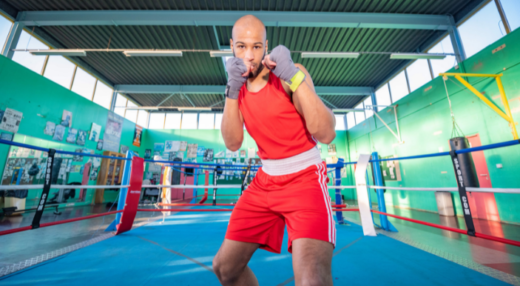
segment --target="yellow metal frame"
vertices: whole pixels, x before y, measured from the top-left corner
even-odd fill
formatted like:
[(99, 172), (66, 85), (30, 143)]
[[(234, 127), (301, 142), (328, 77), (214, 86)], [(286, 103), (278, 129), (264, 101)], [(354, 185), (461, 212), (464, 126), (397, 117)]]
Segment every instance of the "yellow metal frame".
[[(509, 105), (501, 79), (502, 74), (484, 74), (462, 73), (440, 73), (439, 76), (453, 76), (466, 87), (472, 92), (494, 111), (508, 122), (511, 128), (513, 136), (515, 140), (519, 139), (517, 131), (515, 126), (516, 124), (514, 121)], [(465, 80), (461, 77), (490, 77), (495, 78), (500, 94), (502, 102), (505, 108), (505, 113), (492, 102), (487, 98), (481, 94), (478, 90)]]

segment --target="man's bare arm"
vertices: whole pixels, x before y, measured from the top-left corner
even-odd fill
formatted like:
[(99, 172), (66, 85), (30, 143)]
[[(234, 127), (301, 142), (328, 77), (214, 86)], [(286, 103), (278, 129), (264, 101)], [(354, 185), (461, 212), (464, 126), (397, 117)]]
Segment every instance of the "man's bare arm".
[(226, 100), (222, 119), (221, 130), (222, 135), (227, 149), (234, 151), (238, 150), (240, 148), (243, 141), (244, 132), (243, 129), (243, 118), (239, 109), (238, 100), (234, 99), (226, 98)]
[[(325, 106), (325, 105), (316, 93), (312, 79), (307, 70), (300, 64), (295, 64), (300, 70), (306, 74), (306, 78), (292, 95), (294, 105), (299, 113), (304, 117), (308, 131), (312, 134), (315, 139), (322, 143), (328, 144), (333, 141), (336, 135), (335, 130), (335, 117), (331, 110)], [(287, 85), (286, 90), (290, 90)], [(285, 88), (286, 83), (283, 83)]]

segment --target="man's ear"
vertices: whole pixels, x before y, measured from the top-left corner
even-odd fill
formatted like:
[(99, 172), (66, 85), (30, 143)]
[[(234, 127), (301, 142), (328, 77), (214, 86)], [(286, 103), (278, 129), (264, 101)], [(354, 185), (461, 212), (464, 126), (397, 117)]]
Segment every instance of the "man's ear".
[(230, 45), (231, 51), (233, 54), (233, 39), (230, 39)]
[(266, 40), (265, 43), (265, 53), (267, 56), (268, 52), (268, 40)]

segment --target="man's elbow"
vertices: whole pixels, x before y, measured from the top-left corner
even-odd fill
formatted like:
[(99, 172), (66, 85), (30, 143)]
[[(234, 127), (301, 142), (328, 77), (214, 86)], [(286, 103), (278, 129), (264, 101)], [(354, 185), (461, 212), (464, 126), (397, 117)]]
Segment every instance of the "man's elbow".
[(233, 152), (234, 152), (240, 149), (241, 145), (242, 142), (226, 142), (226, 144), (225, 144), (227, 149)]
[(335, 129), (331, 131), (321, 134), (313, 134), (314, 138), (320, 142), (324, 144), (329, 144), (335, 139), (336, 135)]

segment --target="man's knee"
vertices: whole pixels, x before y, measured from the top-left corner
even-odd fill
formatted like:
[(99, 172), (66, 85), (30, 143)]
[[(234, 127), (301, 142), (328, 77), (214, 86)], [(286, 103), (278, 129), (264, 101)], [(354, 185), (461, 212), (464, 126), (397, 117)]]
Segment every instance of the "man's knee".
[(213, 260), (212, 264), (214, 272), (222, 284), (226, 285), (227, 284), (231, 283), (240, 277), (240, 273), (237, 268), (230, 264), (232, 263), (230, 263), (219, 258), (219, 257), (218, 253)]

